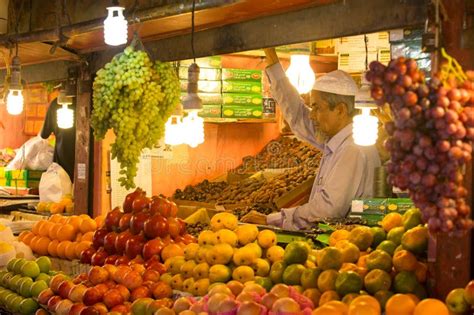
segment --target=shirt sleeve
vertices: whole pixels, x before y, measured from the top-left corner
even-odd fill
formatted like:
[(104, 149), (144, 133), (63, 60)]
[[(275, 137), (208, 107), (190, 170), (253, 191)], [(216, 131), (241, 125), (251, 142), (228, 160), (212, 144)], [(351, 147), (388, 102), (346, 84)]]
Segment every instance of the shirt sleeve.
[(323, 149), (323, 143), (317, 141), (313, 123), (310, 117), (310, 110), (305, 106), (304, 102), (299, 95), (297, 91), (291, 84), (286, 76), (284, 71), (280, 63), (276, 63), (266, 68), (267, 75), (271, 84), (271, 93), (274, 99), (276, 100), (280, 107), (284, 117), (290, 126), (292, 131), (298, 138), (307, 142), (320, 149)]
[(281, 227), (283, 222), (282, 212), (278, 212), (276, 213), (274, 213), (267, 215), (266, 220), (268, 225), (271, 225)]
[(40, 133), (41, 138), (46, 139), (54, 132), (54, 125), (56, 122), (56, 117), (55, 110), (56, 106), (55, 105), (55, 101), (53, 101), (49, 106), (46, 115), (42, 129)]
[(308, 227), (319, 218), (324, 217), (345, 217), (352, 201), (355, 198), (360, 187), (364, 187), (365, 183), (368, 165), (366, 156), (359, 150), (353, 147), (348, 147), (341, 155), (338, 159), (336, 164), (320, 188), (320, 189), (309, 202), (294, 209), (293, 213), (287, 212), (282, 222), (283, 227), (295, 230), (306, 228)]

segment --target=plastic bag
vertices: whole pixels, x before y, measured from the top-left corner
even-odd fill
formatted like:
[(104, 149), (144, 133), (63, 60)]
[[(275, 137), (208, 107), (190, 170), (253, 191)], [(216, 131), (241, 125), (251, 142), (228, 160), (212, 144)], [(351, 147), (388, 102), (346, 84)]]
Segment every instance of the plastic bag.
[(58, 203), (64, 195), (71, 194), (72, 190), (72, 183), (70, 178), (66, 171), (57, 163), (52, 163), (48, 168), (46, 172), (42, 174), (39, 186), (40, 202), (54, 202)]
[(10, 162), (6, 168), (8, 170), (25, 169), (42, 171), (48, 169), (52, 162), (53, 162), (54, 148), (49, 145), (48, 141), (38, 136), (27, 140), (16, 152), (15, 158)]

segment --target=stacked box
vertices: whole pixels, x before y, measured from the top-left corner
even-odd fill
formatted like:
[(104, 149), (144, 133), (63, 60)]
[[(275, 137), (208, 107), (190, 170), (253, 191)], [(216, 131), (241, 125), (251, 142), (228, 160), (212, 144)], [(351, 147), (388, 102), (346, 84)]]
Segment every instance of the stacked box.
[(43, 171), (19, 170), (11, 170), (6, 172), (7, 184), (9, 184), (5, 186), (9, 186), (17, 188), (38, 188), (41, 177)]
[[(219, 70), (222, 66), (222, 57), (220, 56), (212, 56), (208, 57), (198, 58), (195, 60), (197, 65), (202, 68), (219, 68)], [(195, 62), (194, 61), (193, 59), (186, 59), (188, 60), (184, 60), (180, 61), (180, 65), (183, 66), (188, 66)]]
[(222, 69), (222, 82), (223, 102), (222, 117), (229, 118), (262, 118), (263, 109), (262, 86), (262, 70), (236, 69)]
[(8, 186), (9, 184), (9, 180), (6, 176), (6, 172), (4, 167), (0, 167), (0, 186)]

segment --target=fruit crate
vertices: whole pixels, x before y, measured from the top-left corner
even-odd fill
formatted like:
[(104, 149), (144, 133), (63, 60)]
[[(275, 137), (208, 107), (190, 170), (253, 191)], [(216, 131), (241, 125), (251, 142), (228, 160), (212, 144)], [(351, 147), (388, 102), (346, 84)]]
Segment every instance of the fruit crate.
[(33, 221), (48, 220), (50, 216), (46, 215), (38, 214), (25, 212), (23, 211), (12, 211), (11, 214), (13, 216), (13, 220), (16, 221), (25, 220), (29, 221)]
[(51, 261), (52, 265), (51, 264), (52, 270), (55, 270), (60, 271), (70, 276), (75, 276), (81, 273), (87, 273), (91, 267), (91, 266), (87, 264), (83, 264), (78, 260), (71, 260), (73, 261), (58, 258), (54, 257), (49, 257)]

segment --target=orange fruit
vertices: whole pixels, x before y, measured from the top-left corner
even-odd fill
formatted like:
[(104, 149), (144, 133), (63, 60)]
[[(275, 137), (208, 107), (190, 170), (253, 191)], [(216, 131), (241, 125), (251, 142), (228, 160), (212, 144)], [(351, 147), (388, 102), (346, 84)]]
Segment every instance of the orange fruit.
[(331, 246), (335, 246), (337, 242), (343, 240), (347, 240), (350, 234), (350, 232), (346, 230), (342, 229), (338, 230), (337, 230), (332, 233), (331, 234), (329, 238), (329, 245)]
[(170, 244), (163, 248), (163, 249), (161, 253), (162, 260), (165, 261), (169, 258), (177, 256), (184, 256), (184, 251), (179, 245), (175, 244)]
[(416, 295), (412, 293), (405, 294), (408, 296), (411, 298), (412, 298), (412, 299), (416, 305), (420, 302), (420, 299)]
[(57, 239), (61, 241), (65, 241), (67, 240), (71, 241), (75, 239), (76, 232), (73, 226), (69, 224), (64, 224), (66, 225), (62, 225), (58, 230)]
[(392, 213), (387, 214), (380, 223), (380, 224), (384, 229), (387, 232), (396, 227), (403, 226), (403, 222), (402, 215), (396, 212), (392, 212)]
[(348, 313), (346, 312), (342, 312), (333, 306), (329, 305), (326, 302), (326, 304), (312, 311), (311, 315), (345, 315)]
[(449, 315), (449, 311), (447, 307), (444, 303), (439, 300), (430, 298), (422, 300), (416, 307), (415, 307), (413, 315), (434, 315), (432, 314), (441, 315)]
[(75, 251), (76, 256), (79, 260), (81, 254), (83, 250), (90, 248), (92, 246), (92, 242), (86, 241), (81, 241), (76, 244)]
[(356, 265), (362, 268), (367, 268), (367, 262), (368, 254), (367, 254), (362, 256), (360, 256), (356, 264), (358, 264)]
[(38, 232), (40, 236), (45, 236), (45, 237), (49, 236), (49, 232), (52, 226), (52, 223), (48, 221), (44, 221), (40, 227), (39, 231)]
[(415, 275), (417, 279), (417, 281), (421, 283), (425, 283), (426, 282), (428, 269), (427, 264), (422, 262), (418, 262), (416, 266), (415, 273)]
[(42, 256), (48, 255), (48, 246), (51, 241), (48, 237), (44, 237), (44, 236), (38, 239), (35, 245), (35, 252)]
[(79, 232), (76, 234), (75, 240), (74, 238), (74, 241), (79, 242), (83, 239), (82, 238), (83, 234)]
[(74, 260), (76, 257), (76, 242), (69, 242), (65, 247), (65, 257), (69, 260)]
[(33, 251), (35, 251), (36, 245), (36, 243), (41, 237), (37, 235), (35, 235), (31, 238), (29, 246), (32, 250)]
[(334, 300), (327, 302), (323, 305), (326, 306), (330, 306), (336, 309), (343, 314), (347, 314), (348, 310), (348, 306), (344, 303), (341, 301)]
[(392, 261), (394, 266), (397, 271), (413, 271), (416, 269), (418, 261), (417, 260), (414, 254), (409, 251), (405, 250), (401, 250), (394, 253)]
[[(415, 309), (416, 305), (413, 299), (409, 296), (405, 294), (396, 294), (389, 298), (386, 304), (385, 309), (386, 315), (411, 315)], [(432, 313), (435, 314), (437, 313)]]
[(51, 229), (49, 231), (49, 237), (52, 239), (58, 239), (58, 231), (61, 226), (61, 224), (57, 223), (52, 223)]
[(95, 218), (96, 225), (97, 223), (97, 228), (99, 228), (103, 227), (105, 221), (105, 217), (104, 215), (100, 215)]
[(349, 310), (347, 314), (350, 315), (380, 315), (381, 311), (375, 308), (372, 304), (365, 302), (360, 302), (355, 304), (353, 303), (349, 306)]
[(35, 235), (33, 232), (29, 231), (27, 231), (24, 235), (21, 241), (24, 243), (29, 246), (32, 239)]
[(85, 241), (92, 242), (93, 238), (94, 232), (90, 231), (92, 232), (88, 232), (82, 235), (81, 241)]
[(50, 217), (49, 221), (55, 223), (60, 223), (62, 218), (62, 216), (58, 214), (54, 214)]
[(96, 230), (97, 229), (97, 225), (96, 221), (90, 218), (85, 218), (87, 219), (83, 219), (79, 228), (80, 232), (84, 234), (88, 232), (92, 232)]
[(82, 223), (83, 219), (81, 217), (77, 216), (72, 216), (67, 219), (66, 223), (72, 225), (76, 231), (79, 231), (79, 228)]
[(68, 241), (60, 241), (57, 247), (57, 251), (58, 257), (62, 258), (66, 258), (66, 247), (72, 242)]
[(48, 248), (48, 250), (49, 256), (56, 257), (58, 256), (58, 252), (57, 250), (59, 243), (59, 241), (57, 240), (53, 240), (49, 243)]
[(364, 303), (369, 304), (373, 308), (380, 313), (381, 311), (381, 307), (377, 299), (376, 300), (373, 296), (367, 295), (360, 295), (353, 300), (350, 305), (351, 307), (353, 304)]
[(328, 290), (330, 291), (325, 291), (321, 296), (319, 301), (319, 305), (321, 306), (331, 301), (340, 300), (340, 296), (339, 295), (336, 291), (332, 290)]
[(18, 239), (18, 241), (23, 242), (24, 237), (30, 232), (28, 231), (23, 231), (19, 234)]
[(36, 235), (39, 235), (39, 231), (41, 226), (42, 226), (43, 222), (42, 219), (41, 221), (37, 221), (36, 224), (35, 222), (32, 228), (32, 232)]

